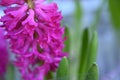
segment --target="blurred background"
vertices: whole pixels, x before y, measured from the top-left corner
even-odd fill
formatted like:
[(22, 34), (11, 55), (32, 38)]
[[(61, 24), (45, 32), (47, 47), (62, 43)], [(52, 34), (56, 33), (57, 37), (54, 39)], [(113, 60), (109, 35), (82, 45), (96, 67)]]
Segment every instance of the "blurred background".
[[(99, 21), (96, 23), (96, 28), (98, 35), (98, 40), (99, 44), (98, 49), (97, 62), (99, 69), (100, 80), (120, 80), (120, 49), (119, 45), (120, 41), (118, 38), (119, 38), (119, 27), (116, 31), (116, 25), (114, 25), (113, 20), (112, 14), (113, 14), (111, 11), (114, 11), (109, 8), (114, 8), (110, 6), (112, 6), (117, 7), (113, 9), (119, 8), (120, 6), (118, 5), (120, 1), (116, 0), (79, 0), (80, 5), (81, 9), (81, 12), (78, 14), (82, 15), (80, 23), (81, 23), (81, 26), (79, 27), (90, 27), (94, 22), (95, 20)], [(60, 11), (62, 11), (62, 13), (64, 17), (63, 21), (64, 23), (62, 24), (66, 24), (70, 27), (77, 27), (75, 26), (74, 25), (74, 14), (76, 7), (77, 4), (74, 2), (78, 0), (52, 0), (55, 1), (57, 3), (58, 3)], [(119, 17), (120, 15), (116, 15), (118, 13), (116, 11), (116, 14), (114, 12), (114, 16), (115, 15), (117, 16), (116, 19), (117, 21), (117, 17)], [(118, 12), (120, 12), (120, 9), (117, 10), (119, 10)], [(115, 5), (111, 4), (114, 3)], [(98, 17), (97, 19), (95, 18)], [(99, 14), (98, 12), (99, 10)], [(118, 3), (115, 3), (116, 2)], [(120, 24), (120, 21), (119, 22)]]
[[(94, 24), (95, 24), (96, 30), (98, 34), (98, 40), (99, 44), (98, 49), (97, 62), (99, 69), (99, 73), (100, 79), (98, 80), (120, 80), (120, 48), (120, 44), (119, 35), (120, 29), (119, 27), (120, 21), (115, 21), (119, 23), (117, 24), (119, 25), (115, 25), (118, 23), (113, 22), (116, 20), (120, 20), (120, 13), (120, 9), (116, 9), (116, 8), (119, 8), (120, 7), (119, 4), (120, 1), (119, 1), (116, 3), (114, 2), (118, 0), (79, 0), (80, 12), (77, 14), (81, 16), (78, 18), (82, 18), (78, 21), (79, 23), (77, 24), (81, 24), (78, 26), (82, 28), (89, 27), (90, 27)], [(76, 25), (74, 25), (76, 16), (75, 18), (74, 14), (76, 9), (76, 5), (79, 5), (74, 2), (78, 0), (51, 0), (49, 1), (53, 1), (57, 3), (59, 7), (59, 10), (62, 12), (63, 16), (63, 20), (62, 22), (63, 26), (73, 27), (76, 28)], [(0, 6), (0, 16), (3, 15), (3, 7)], [(75, 62), (74, 59), (70, 59), (73, 61), (71, 62)], [(115, 8), (116, 10), (116, 14), (114, 13), (115, 12), (114, 10)], [(115, 15), (117, 17), (112, 17)], [(111, 3), (115, 3), (114, 5)], [(117, 15), (118, 13), (119, 13), (119, 15)], [(73, 54), (74, 56), (76, 55), (74, 54)], [(114, 8), (112, 7), (114, 6)]]

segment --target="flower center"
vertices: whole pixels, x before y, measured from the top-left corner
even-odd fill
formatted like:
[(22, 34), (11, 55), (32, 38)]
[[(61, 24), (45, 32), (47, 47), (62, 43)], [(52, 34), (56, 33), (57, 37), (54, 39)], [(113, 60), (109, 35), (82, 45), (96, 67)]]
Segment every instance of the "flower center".
[(33, 8), (34, 6), (33, 0), (27, 0), (28, 2), (28, 4), (29, 8)]

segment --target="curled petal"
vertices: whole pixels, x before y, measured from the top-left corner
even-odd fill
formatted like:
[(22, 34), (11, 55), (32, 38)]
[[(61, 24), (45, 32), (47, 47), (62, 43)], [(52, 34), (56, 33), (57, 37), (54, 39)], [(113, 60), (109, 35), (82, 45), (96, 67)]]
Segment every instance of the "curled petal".
[(30, 36), (31, 36), (31, 37), (33, 41), (33, 37), (35, 36), (33, 36), (35, 28), (37, 27), (37, 23), (35, 22), (35, 18), (34, 11), (31, 9), (29, 9), (29, 17), (28, 15), (27, 19), (24, 19), (26, 20), (22, 22), (22, 25), (25, 26), (25, 29)]

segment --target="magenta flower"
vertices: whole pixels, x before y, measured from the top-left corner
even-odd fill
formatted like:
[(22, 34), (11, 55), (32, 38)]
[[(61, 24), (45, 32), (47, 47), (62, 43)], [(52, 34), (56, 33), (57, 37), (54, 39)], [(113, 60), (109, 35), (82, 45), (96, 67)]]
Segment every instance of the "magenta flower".
[[(7, 33), (6, 37), (10, 40), (11, 49), (15, 54), (16, 52), (16, 60), (14, 63), (21, 73), (24, 80), (44, 80), (44, 78), (48, 73), (50, 71), (56, 71), (60, 61), (61, 61), (62, 57), (67, 56), (62, 50), (64, 47), (63, 41), (64, 43), (64, 41), (62, 37), (64, 33), (64, 27), (63, 29), (60, 25), (61, 18), (62, 20), (61, 12), (58, 11), (58, 8), (56, 4), (55, 3), (47, 4), (43, 4), (44, 0), (29, 0), (27, 1), (25, 0), (25, 3), (20, 5), (20, 4), (13, 7), (7, 7), (5, 11), (4, 10), (5, 14), (3, 17), (1, 17), (0, 21), (3, 22), (3, 25), (0, 25), (6, 29)], [(15, 0), (13, 0), (14, 3)]]
[(37, 23), (35, 22), (34, 17), (35, 17), (34, 12), (32, 9), (29, 9), (29, 15), (26, 20), (22, 22), (22, 25), (25, 27), (26, 33), (30, 34), (29, 35), (32, 39), (33, 41), (33, 37), (36, 26), (37, 28)]
[[(7, 66), (8, 62), (8, 54), (6, 45), (3, 35), (3, 31), (0, 27), (0, 78), (2, 78), (3, 78), (6, 71)], [(2, 80), (3, 80), (4, 79), (2, 79)]]
[(12, 4), (23, 4), (24, 2), (24, 0), (1, 0), (0, 4), (4, 6), (8, 6)]

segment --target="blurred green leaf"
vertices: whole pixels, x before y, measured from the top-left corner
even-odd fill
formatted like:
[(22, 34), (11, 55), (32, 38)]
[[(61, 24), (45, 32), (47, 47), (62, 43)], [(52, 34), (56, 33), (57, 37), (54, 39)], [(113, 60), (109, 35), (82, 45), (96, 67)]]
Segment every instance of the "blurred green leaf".
[(82, 9), (80, 5), (80, 1), (79, 0), (75, 0), (75, 7), (76, 5), (75, 12), (75, 17), (76, 21), (80, 21), (80, 20), (82, 16)]
[(109, 8), (112, 20), (112, 21), (114, 25), (115, 30), (116, 29), (120, 29), (120, 0), (108, 0), (109, 2)]
[(54, 79), (54, 76), (53, 72), (49, 71), (51, 72), (47, 72), (49, 73), (45, 76), (45, 80), (49, 80)]
[(80, 64), (79, 62), (78, 76), (78, 80), (85, 80), (85, 78), (89, 69), (94, 61), (95, 62), (96, 62), (96, 58), (98, 45), (98, 41), (97, 32), (94, 32), (93, 36), (92, 34), (92, 38), (91, 40), (89, 34), (89, 30), (90, 29), (86, 28), (83, 33), (82, 47), (80, 57), (79, 56), (80, 62), (79, 60)]
[(85, 80), (98, 80), (99, 79), (98, 74), (98, 69), (96, 64), (92, 64), (92, 65), (88, 72)]
[(76, 24), (74, 24), (77, 28), (75, 29), (79, 29), (80, 27), (81, 22), (80, 24), (82, 17), (82, 8), (80, 4), (80, 1), (78, 0), (73, 1), (75, 2), (75, 13), (74, 11), (75, 22), (74, 23)]
[(10, 64), (7, 69), (6, 78), (5, 80), (14, 80), (15, 76), (15, 69), (13, 65), (11, 64)]
[(96, 61), (97, 54), (98, 44), (98, 39), (97, 32), (95, 30), (89, 45), (89, 49), (88, 54), (89, 52), (88, 56), (89, 54), (88, 61), (88, 67), (90, 67), (94, 61), (95, 63)]
[(68, 61), (66, 57), (64, 57), (61, 61), (58, 68), (57, 73), (57, 80), (70, 80), (68, 79), (69, 75), (69, 68)]
[(120, 45), (120, 34), (119, 36), (120, 32), (120, 0), (107, 0), (109, 1), (108, 6), (109, 4), (109, 9), (111, 17), (111, 21), (112, 21), (115, 35), (116, 39), (115, 40), (117, 41), (115, 41), (119, 47)]
[(65, 47), (63, 51), (66, 52), (68, 52), (69, 54), (70, 48), (70, 35), (69, 31), (70, 31), (68, 27), (65, 27), (65, 35), (64, 36), (68, 39), (64, 42), (65, 46)]
[(78, 72), (78, 80), (84, 80), (85, 78), (85, 77), (87, 70), (87, 62), (88, 54), (87, 50), (88, 52), (89, 39), (89, 32), (88, 28), (86, 28), (83, 33), (82, 47), (81, 53), (79, 58), (80, 60)]

